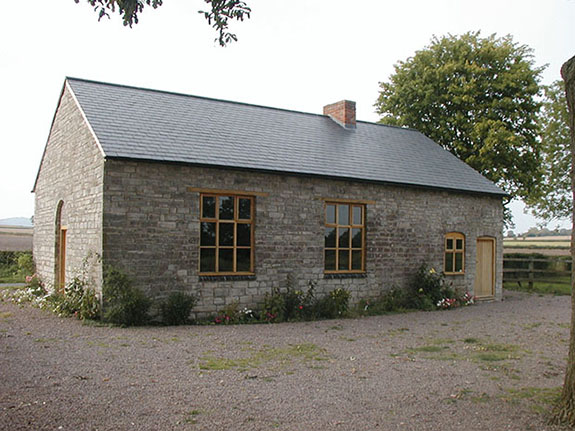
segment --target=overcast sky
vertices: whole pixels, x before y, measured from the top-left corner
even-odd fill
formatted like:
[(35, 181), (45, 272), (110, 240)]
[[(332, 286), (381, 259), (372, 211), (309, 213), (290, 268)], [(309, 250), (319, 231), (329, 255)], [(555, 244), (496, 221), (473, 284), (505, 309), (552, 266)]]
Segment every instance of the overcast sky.
[[(378, 121), (373, 106), (378, 94), (378, 82), (387, 80), (396, 62), (407, 58), (427, 45), (432, 37), (481, 30), (482, 34), (512, 35), (515, 41), (533, 47), (536, 65), (549, 64), (543, 75), (545, 84), (560, 78), (559, 71), (562, 63), (575, 54), (575, 0), (484, 0), (480, 1), (450, 0), (289, 0), (246, 0), (253, 11), (251, 20), (232, 25), (240, 41), (222, 49), (214, 41), (216, 35), (197, 11), (205, 7), (203, 0), (167, 0), (157, 11), (147, 7), (134, 29), (124, 28), (118, 16), (99, 21), (86, 0), (21, 0), (5, 2), (0, 18), (0, 218), (33, 215), (32, 188), (65, 76), (70, 76), (317, 113), (321, 113), (324, 105), (343, 99), (356, 100), (358, 120)], [(515, 208), (516, 231), (521, 233), (536, 222)]]

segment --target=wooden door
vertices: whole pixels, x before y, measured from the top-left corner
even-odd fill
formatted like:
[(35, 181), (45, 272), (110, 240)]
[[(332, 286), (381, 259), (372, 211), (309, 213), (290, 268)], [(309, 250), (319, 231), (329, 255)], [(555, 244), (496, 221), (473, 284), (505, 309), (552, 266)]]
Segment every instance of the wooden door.
[(495, 239), (491, 238), (477, 238), (477, 245), (476, 272), (474, 290), (474, 295), (478, 298), (489, 298), (494, 296), (495, 280)]
[(65, 281), (66, 258), (66, 235), (67, 231), (66, 228), (61, 228), (60, 231), (59, 245), (58, 262), (58, 266), (59, 270), (58, 279), (59, 289), (64, 292), (65, 285), (66, 279)]

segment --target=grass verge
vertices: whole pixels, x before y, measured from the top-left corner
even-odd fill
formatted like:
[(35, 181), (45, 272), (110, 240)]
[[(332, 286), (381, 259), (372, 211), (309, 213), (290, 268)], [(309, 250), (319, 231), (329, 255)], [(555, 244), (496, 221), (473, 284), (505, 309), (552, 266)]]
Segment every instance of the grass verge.
[(529, 293), (540, 294), (567, 295), (571, 295), (571, 287), (570, 278), (567, 276), (555, 277), (552, 281), (534, 281), (533, 287), (529, 287), (528, 282), (524, 281), (520, 283), (509, 281), (503, 284), (504, 289)]

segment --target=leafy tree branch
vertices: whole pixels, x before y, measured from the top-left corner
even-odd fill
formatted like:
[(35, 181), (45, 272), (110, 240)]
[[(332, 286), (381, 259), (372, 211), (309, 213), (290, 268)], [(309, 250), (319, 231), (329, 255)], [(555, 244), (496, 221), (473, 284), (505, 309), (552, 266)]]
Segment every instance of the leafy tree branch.
[[(237, 36), (229, 31), (230, 20), (242, 21), (250, 18), (251, 10), (246, 3), (240, 0), (204, 0), (207, 4), (212, 5), (210, 11), (199, 11), (213, 28), (217, 31), (218, 36), (215, 40), (221, 46), (225, 46), (234, 41), (237, 41)], [(98, 21), (104, 17), (110, 17), (110, 13), (118, 12), (122, 17), (123, 25), (131, 27), (139, 22), (139, 16), (143, 11), (145, 6), (150, 6), (155, 9), (163, 4), (163, 0), (86, 0), (94, 9), (98, 16)], [(78, 4), (81, 0), (73, 0)]]

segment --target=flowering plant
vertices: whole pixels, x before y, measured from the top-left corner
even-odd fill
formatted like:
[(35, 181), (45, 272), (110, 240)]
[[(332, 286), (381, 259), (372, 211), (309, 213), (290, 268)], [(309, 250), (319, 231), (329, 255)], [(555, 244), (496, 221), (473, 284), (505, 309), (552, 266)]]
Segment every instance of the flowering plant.
[(465, 292), (463, 296), (460, 298), (460, 302), (461, 302), (463, 306), (473, 305), (475, 302), (476, 298), (468, 292)]
[(441, 309), (445, 309), (454, 308), (458, 306), (458, 302), (457, 299), (453, 298), (442, 298), (441, 300), (437, 302), (436, 306)]

